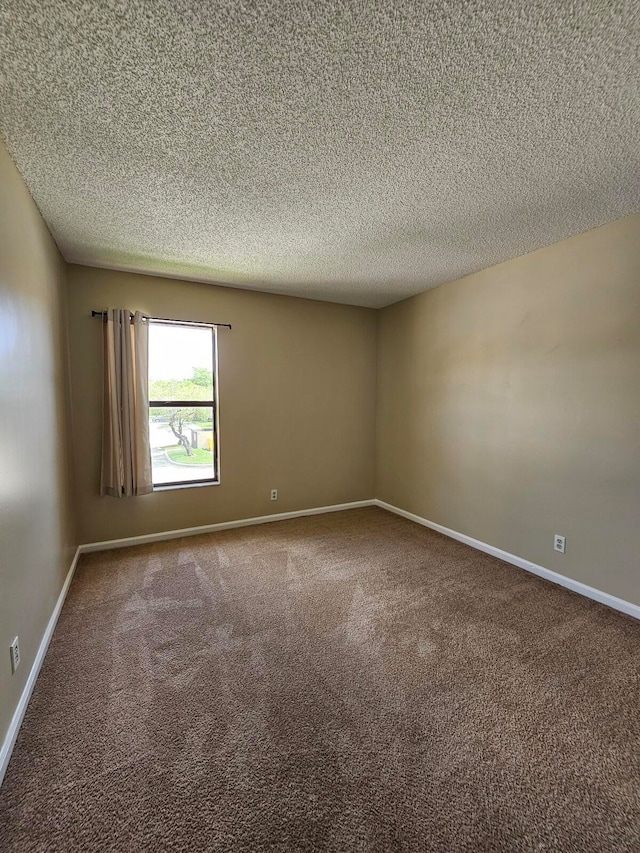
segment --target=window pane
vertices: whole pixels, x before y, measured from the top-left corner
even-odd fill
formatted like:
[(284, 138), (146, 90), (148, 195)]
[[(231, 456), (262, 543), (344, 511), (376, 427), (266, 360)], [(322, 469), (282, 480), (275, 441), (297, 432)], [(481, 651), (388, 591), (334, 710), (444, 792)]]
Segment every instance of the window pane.
[(149, 400), (154, 401), (210, 401), (214, 399), (213, 382), (213, 329), (171, 325), (149, 322)]
[(215, 478), (215, 459), (216, 447), (212, 407), (151, 407), (149, 422), (152, 462), (153, 484), (158, 485), (197, 480), (210, 480)]

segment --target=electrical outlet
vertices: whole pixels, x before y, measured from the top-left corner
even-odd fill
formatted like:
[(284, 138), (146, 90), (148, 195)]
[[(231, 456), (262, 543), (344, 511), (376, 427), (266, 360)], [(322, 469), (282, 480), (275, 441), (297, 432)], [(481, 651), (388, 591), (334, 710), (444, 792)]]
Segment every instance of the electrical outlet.
[(15, 673), (20, 663), (20, 658), (19, 639), (17, 635), (10, 645), (10, 653), (12, 673)]
[(270, 495), (270, 499), (273, 501), (278, 500), (278, 490), (276, 489), (272, 489)]
[(566, 547), (566, 540), (564, 536), (557, 534), (554, 537), (554, 550), (561, 553), (565, 553)]

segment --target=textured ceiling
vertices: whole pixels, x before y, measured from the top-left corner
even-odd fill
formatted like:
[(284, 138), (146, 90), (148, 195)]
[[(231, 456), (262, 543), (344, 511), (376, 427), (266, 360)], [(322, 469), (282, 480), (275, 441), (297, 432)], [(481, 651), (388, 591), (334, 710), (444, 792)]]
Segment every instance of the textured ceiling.
[(358, 0), (220, 0), (2, 0), (0, 7), (0, 128), (9, 148), (67, 261), (166, 274), (370, 306), (380, 306), (640, 209), (640, 4), (635, 0), (436, 0), (429, 2)]

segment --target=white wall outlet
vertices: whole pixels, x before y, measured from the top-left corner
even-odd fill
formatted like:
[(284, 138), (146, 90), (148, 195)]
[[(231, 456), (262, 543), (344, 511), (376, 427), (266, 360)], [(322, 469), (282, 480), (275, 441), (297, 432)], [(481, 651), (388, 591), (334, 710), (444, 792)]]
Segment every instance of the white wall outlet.
[(278, 500), (278, 490), (276, 489), (272, 489), (270, 493), (270, 499), (273, 501)]
[(566, 541), (565, 536), (560, 535), (555, 533), (554, 538), (554, 550), (561, 553), (565, 553), (566, 547)]
[(10, 653), (12, 673), (15, 673), (20, 663), (20, 658), (19, 639), (17, 635), (10, 645)]

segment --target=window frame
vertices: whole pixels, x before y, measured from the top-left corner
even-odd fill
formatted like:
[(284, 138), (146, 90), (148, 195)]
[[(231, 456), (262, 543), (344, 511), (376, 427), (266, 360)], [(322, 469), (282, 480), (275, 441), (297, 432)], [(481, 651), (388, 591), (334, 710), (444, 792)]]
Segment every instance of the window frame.
[[(188, 400), (178, 401), (154, 400), (148, 399), (147, 417), (149, 426), (151, 422), (150, 408), (212, 408), (213, 442), (213, 477), (157, 483), (153, 482), (153, 490), (157, 491), (196, 486), (214, 486), (220, 484), (220, 443), (219, 410), (218, 354), (217, 325), (195, 321), (169, 320), (161, 318), (149, 317), (147, 321), (150, 329), (151, 325), (173, 326), (199, 328), (207, 328), (211, 330), (212, 340), (212, 365), (213, 399), (192, 401)], [(152, 482), (153, 480), (153, 464), (152, 466)]]

